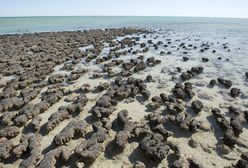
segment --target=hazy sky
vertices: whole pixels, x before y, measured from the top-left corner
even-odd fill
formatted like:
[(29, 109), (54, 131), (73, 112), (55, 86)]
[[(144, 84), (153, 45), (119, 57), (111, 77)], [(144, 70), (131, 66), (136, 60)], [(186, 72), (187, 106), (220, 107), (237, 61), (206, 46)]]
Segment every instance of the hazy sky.
[(56, 16), (91, 15), (111, 15), (152, 16), (198, 16), (221, 17), (229, 17), (248, 18), (248, 0), (0, 0), (0, 16)]

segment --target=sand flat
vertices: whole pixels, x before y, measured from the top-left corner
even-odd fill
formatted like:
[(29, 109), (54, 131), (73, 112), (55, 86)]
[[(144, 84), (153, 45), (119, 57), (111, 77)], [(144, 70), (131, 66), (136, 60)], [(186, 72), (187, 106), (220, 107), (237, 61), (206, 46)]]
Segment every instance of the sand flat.
[[(19, 126), (20, 132), (17, 136), (9, 139), (16, 147), (19, 143), (21, 136), (29, 132), (34, 133), (34, 136), (41, 134), (42, 138), (35, 149), (41, 151), (41, 157), (34, 166), (40, 166), (40, 162), (49, 151), (56, 150), (60, 145), (54, 144), (54, 137), (60, 133), (71, 121), (85, 120), (89, 125), (86, 129), (86, 135), (82, 136), (77, 133), (63, 145), (73, 150), (69, 159), (59, 163), (66, 167), (81, 167), (84, 163), (86, 167), (131, 167), (138, 161), (143, 162), (146, 167), (171, 167), (176, 160), (185, 158), (188, 165), (194, 163), (201, 167), (222, 167), (235, 165), (240, 158), (241, 154), (247, 151), (248, 144), (247, 140), (247, 131), (248, 125), (243, 111), (247, 110), (248, 92), (246, 75), (248, 58), (244, 56), (243, 48), (235, 51), (235, 43), (226, 39), (217, 39), (222, 42), (217, 43), (215, 39), (208, 37), (191, 38), (186, 34), (169, 30), (163, 30), (151, 32), (146, 32), (130, 30), (131, 35), (124, 31), (124, 37), (119, 34), (122, 30), (116, 32), (111, 32), (115, 38), (106, 37), (103, 31), (89, 32), (76, 34), (79, 38), (88, 34), (96, 35), (97, 40), (90, 39), (96, 44), (87, 48), (78, 46), (72, 48), (68, 47), (70, 43), (56, 46), (56, 50), (62, 50), (65, 46), (66, 60), (59, 54), (55, 54), (55, 59), (42, 61), (46, 64), (50, 62), (55, 64), (51, 64), (52, 71), (42, 80), (45, 84), (41, 86), (38, 94), (24, 105), (32, 104), (34, 105), (44, 100), (46, 95), (63, 92), (62, 97), (43, 112), (37, 115), (41, 117), (40, 128), (36, 131), (29, 128), (30, 119), (24, 124)], [(183, 111), (177, 113), (182, 113), (191, 117), (190, 121), (195, 120), (200, 122), (199, 128), (194, 131), (189, 129), (183, 130), (179, 125), (187, 119), (184, 119), (178, 123), (167, 121), (162, 124), (165, 130), (173, 132), (165, 142), (169, 148), (168, 154), (160, 160), (155, 160), (142, 149), (139, 145), (144, 137), (136, 135), (131, 131), (124, 149), (116, 152), (116, 142), (115, 138), (121, 127), (117, 120), (118, 113), (126, 108), (131, 121), (139, 124), (143, 123), (148, 125), (152, 135), (156, 134), (147, 116), (157, 112), (162, 117), (179, 115), (168, 111), (168, 105), (183, 105)], [(117, 105), (110, 104), (106, 110), (114, 109), (109, 116), (98, 116), (93, 112), (99, 100), (112, 89), (119, 89), (124, 86), (130, 77), (141, 80), (139, 85), (145, 85), (150, 94), (149, 98), (145, 99), (141, 90), (136, 94), (131, 91), (134, 95), (123, 98), (111, 97), (111, 101), (117, 99)], [(101, 125), (101, 129), (107, 130), (105, 141), (98, 142), (102, 148), (92, 162), (88, 163), (86, 159), (76, 153), (75, 149), (84, 141), (90, 141), (94, 132), (92, 126), (96, 122), (104, 123), (103, 118), (107, 118), (112, 127), (108, 129)], [(224, 131), (217, 122), (217, 118), (211, 112), (213, 108), (219, 108), (223, 116), (227, 121), (231, 130), (230, 117), (240, 117), (240, 123), (242, 127), (242, 133), (237, 138), (233, 148), (222, 142)], [(50, 132), (45, 129), (50, 116), (59, 110), (61, 106), (69, 106), (76, 103), (76, 98), (83, 95), (87, 97), (87, 102), (78, 113), (71, 113), (68, 118), (62, 120)], [(123, 65), (111, 65), (110, 68), (113, 72), (104, 71), (104, 67), (115, 60), (123, 60), (123, 63), (130, 63), (133, 59), (139, 63), (144, 61), (146, 67), (137, 73), (134, 69), (137, 64), (133, 63), (129, 76), (122, 75)], [(176, 83), (184, 83), (191, 82), (194, 97), (177, 100), (173, 92)], [(22, 157), (11, 157), (1, 160), (3, 167), (18, 167), (31, 153), (27, 150)], [(189, 80), (182, 80), (181, 74), (191, 70), (192, 67), (203, 67), (203, 72), (192, 76)], [(39, 58), (49, 53), (54, 53), (54, 47), (45, 52), (43, 48), (32, 49), (25, 47), (31, 50), (33, 55)], [(213, 86), (208, 85), (210, 81), (219, 78), (231, 80), (232, 84), (230, 88), (225, 88), (219, 81)], [(48, 38), (46, 34), (41, 34), (37, 37), (22, 37), (27, 41), (33, 41), (48, 47), (41, 41)], [(162, 92), (174, 100), (162, 102), (153, 101), (153, 97), (159, 97)], [(79, 74), (79, 78), (69, 82), (72, 72), (82, 68), (89, 70)], [(202, 101), (203, 107), (199, 113), (194, 111), (191, 103), (195, 101)], [(62, 82), (51, 82), (51, 77), (55, 75), (67, 75)], [(231, 88), (239, 88), (241, 92), (235, 97), (229, 96)], [(240, 114), (234, 114), (228, 110), (231, 105), (239, 109)], [(120, 87), (115, 84), (116, 76), (120, 76), (124, 83)], [(91, 89), (88, 93), (82, 90), (83, 84), (89, 84)], [(1, 129), (17, 124), (14, 117), (9, 125), (1, 125)], [(11, 81), (12, 77), (4, 75), (0, 81)], [(153, 57), (161, 62), (152, 61), (149, 67), (147, 59)], [(17, 88), (18, 93), (26, 88), (36, 88), (30, 84), (21, 89)], [(63, 39), (63, 33), (54, 34), (58, 40)], [(193, 139), (197, 147), (191, 147), (188, 142)], [(20, 111), (20, 109), (9, 108), (1, 114), (15, 110)], [(4, 89), (13, 85), (6, 85), (1, 88), (1, 93), (5, 93)], [(71, 69), (65, 69), (65, 63), (70, 63)], [(21, 64), (24, 58), (14, 57)], [(104, 84), (109, 84), (106, 88), (98, 90)], [(147, 80), (148, 75), (152, 75), (152, 81)], [(64, 158), (60, 157), (56, 161), (59, 168), (58, 162)], [(189, 61), (183, 61), (183, 57), (187, 57)], [(66, 103), (66, 98), (73, 100)], [(18, 95), (12, 95), (8, 97), (18, 97)], [(20, 112), (17, 117), (24, 114)], [(140, 47), (143, 42), (145, 47)], [(176, 68), (181, 67), (181, 72)], [(225, 42), (227, 47), (223, 49)], [(148, 51), (142, 51), (147, 47)], [(208, 61), (201, 59), (206, 57)], [(127, 88), (124, 92), (129, 93)], [(150, 106), (156, 104), (155, 108)], [(99, 42), (101, 38), (104, 42)], [(211, 52), (216, 49), (216, 53)], [(52, 40), (50, 45), (54, 44)], [(26, 77), (24, 81), (30, 78)], [(34, 60), (31, 64), (35, 64)], [(176, 146), (175, 150), (172, 146)]]

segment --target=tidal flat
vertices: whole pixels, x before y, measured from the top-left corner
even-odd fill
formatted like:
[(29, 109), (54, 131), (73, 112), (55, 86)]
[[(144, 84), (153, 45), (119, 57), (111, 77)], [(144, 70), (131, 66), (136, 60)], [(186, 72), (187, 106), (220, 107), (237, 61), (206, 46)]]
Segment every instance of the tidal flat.
[(124, 168), (167, 167), (179, 168), (194, 167), (206, 168), (213, 167), (241, 167), (248, 164), (248, 66), (247, 46), (244, 41), (226, 36), (193, 35), (188, 32), (184, 32), (168, 29), (115, 28), (116, 29), (96, 29), (80, 31), (49, 32), (26, 34), (0, 35), (0, 42), (0, 167), (44, 168), (61, 167), (120, 167)]

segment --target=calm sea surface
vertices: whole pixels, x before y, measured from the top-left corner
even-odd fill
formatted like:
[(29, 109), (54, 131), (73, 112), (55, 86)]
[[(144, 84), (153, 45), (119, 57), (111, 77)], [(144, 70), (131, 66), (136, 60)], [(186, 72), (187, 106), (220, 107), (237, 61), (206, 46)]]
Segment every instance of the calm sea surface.
[(103, 16), (74, 16), (70, 17), (68, 16), (66, 17), (6, 17), (0, 18), (0, 34), (27, 33), (39, 32), (56, 31), (62, 31), (81, 30), (95, 28), (105, 28), (128, 27), (159, 28), (173, 29), (180, 31), (188, 31), (193, 33), (194, 31), (209, 32), (217, 33), (225, 31), (225, 32), (236, 33), (248, 34), (248, 19), (239, 19), (217, 18), (207, 18), (185, 17), (143, 17), (107, 16), (109, 17)]

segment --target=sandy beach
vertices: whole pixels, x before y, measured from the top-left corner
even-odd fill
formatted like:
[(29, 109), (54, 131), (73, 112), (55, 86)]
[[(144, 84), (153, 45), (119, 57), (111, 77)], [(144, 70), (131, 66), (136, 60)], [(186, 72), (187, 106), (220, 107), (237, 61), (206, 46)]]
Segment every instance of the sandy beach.
[(169, 29), (148, 30), (144, 29), (122, 28), (118, 29), (98, 29), (85, 31), (51, 32), (44, 33), (0, 35), (0, 163), (0, 167), (7, 168), (17, 167), (26, 168), (78, 167), (109, 168), (143, 168), (147, 167), (198, 168), (224, 167), (228, 168), (241, 167), (248, 163), (248, 86), (247, 48), (239, 45), (240, 41), (230, 41), (228, 37), (216, 38), (205, 36), (191, 36)]

